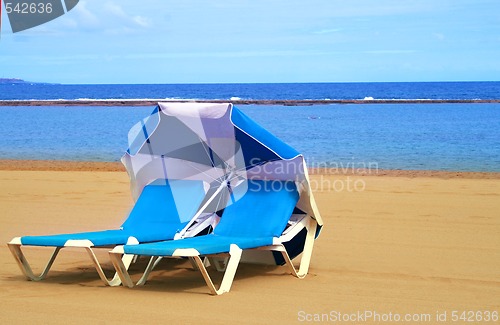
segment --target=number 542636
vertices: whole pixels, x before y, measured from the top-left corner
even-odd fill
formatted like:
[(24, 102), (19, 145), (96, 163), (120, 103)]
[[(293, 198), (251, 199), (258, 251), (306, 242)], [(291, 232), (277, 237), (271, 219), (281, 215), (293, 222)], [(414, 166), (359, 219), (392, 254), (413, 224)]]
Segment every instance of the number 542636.
[(37, 2), (26, 3), (26, 2), (14, 4), (10, 2), (5, 2), (5, 9), (7, 14), (13, 13), (22, 14), (43, 14), (47, 13), (48, 14), (52, 13), (52, 3), (35, 3)]
[(476, 323), (477, 322), (496, 322), (499, 320), (499, 316), (498, 311), (451, 311), (451, 321), (455, 322), (459, 321)]

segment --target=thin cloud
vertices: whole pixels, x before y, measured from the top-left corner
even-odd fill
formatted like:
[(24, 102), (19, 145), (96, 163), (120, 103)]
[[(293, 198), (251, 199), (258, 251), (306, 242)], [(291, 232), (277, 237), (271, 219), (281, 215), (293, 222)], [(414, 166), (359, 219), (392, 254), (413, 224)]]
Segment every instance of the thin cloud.
[(126, 27), (139, 27), (146, 28), (151, 26), (149, 19), (145, 17), (137, 15), (134, 16), (127, 14), (125, 10), (119, 5), (111, 2), (107, 2), (104, 6), (104, 11), (109, 14), (118, 18), (119, 18)]
[(95, 28), (99, 26), (100, 26), (100, 20), (93, 12), (88, 9), (87, 8), (87, 2), (85, 1), (80, 1), (77, 6), (73, 9), (74, 15), (76, 15), (75, 20), (77, 24), (76, 25), (80, 27)]
[(178, 52), (174, 53), (170, 52), (162, 53), (142, 53), (128, 54), (120, 57), (127, 59), (135, 60), (136, 59), (175, 59), (198, 58), (238, 58), (261, 57), (292, 57), (325, 56), (337, 55), (342, 54), (346, 54), (346, 52), (340, 51), (307, 51), (285, 50), (280, 51), (278, 50), (265, 50), (261, 51), (229, 51), (207, 52)]
[(433, 36), (437, 39), (441, 41), (443, 41), (445, 39), (445, 35), (441, 33), (433, 33)]
[(125, 12), (122, 7), (114, 3), (108, 2), (104, 4), (104, 10), (108, 12), (110, 14), (114, 15), (118, 17), (124, 18), (128, 18), (128, 16)]
[(69, 31), (76, 32), (101, 32), (105, 34), (130, 33), (134, 33), (138, 29), (142, 29), (151, 27), (152, 23), (147, 17), (136, 15), (131, 15), (126, 12), (121, 5), (113, 2), (107, 2), (103, 4), (97, 1), (93, 2), (84, 1), (80, 1), (75, 8), (49, 25), (49, 24), (44, 25), (52, 30), (64, 33)]
[(151, 26), (151, 23), (149, 19), (145, 17), (141, 16), (134, 16), (132, 19), (137, 25), (142, 27), (147, 28)]
[(334, 28), (330, 29), (323, 29), (311, 32), (314, 34), (327, 34), (340, 32), (343, 30), (339, 28)]
[(368, 50), (370, 51), (365, 51), (362, 53), (371, 54), (375, 54), (379, 55), (388, 54), (409, 54), (416, 53), (416, 51), (414, 50)]

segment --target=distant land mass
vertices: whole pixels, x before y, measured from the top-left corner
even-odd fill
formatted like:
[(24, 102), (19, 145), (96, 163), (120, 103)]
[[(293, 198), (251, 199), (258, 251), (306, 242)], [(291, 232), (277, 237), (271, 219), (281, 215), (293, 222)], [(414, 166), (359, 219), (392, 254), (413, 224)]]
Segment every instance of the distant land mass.
[(16, 84), (29, 83), (21, 79), (15, 78), (0, 78), (0, 84)]
[(0, 84), (47, 84), (49, 83), (37, 82), (25, 81), (25, 80), (17, 78), (0, 78)]

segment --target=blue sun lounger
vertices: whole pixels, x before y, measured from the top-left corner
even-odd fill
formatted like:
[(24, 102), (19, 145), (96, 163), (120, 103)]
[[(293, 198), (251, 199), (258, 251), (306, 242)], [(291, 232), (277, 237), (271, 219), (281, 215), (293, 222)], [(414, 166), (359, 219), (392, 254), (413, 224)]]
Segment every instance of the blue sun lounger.
[[(153, 242), (173, 239), (175, 234), (185, 227), (198, 210), (199, 206), (205, 197), (205, 191), (203, 182), (186, 180), (157, 180), (144, 188), (126, 220), (119, 229), (44, 236), (31, 236), (17, 237), (7, 244), (23, 273), (29, 280), (38, 281), (45, 278), (60, 250), (65, 247), (80, 247), (86, 249), (101, 279), (107, 285), (114, 286), (122, 284), (116, 273), (112, 280), (108, 280), (91, 247), (109, 248), (118, 245), (132, 245), (147, 242)], [(35, 276), (21, 249), (21, 246), (39, 246), (56, 247), (41, 275)], [(134, 256), (130, 255), (124, 255), (123, 261), (127, 269)]]
[[(270, 250), (281, 252), (286, 263), (297, 277), (303, 277), (307, 272), (316, 230), (314, 222), (308, 222), (303, 226), (308, 230), (303, 256), (301, 263), (301, 270), (297, 274), (281, 241), (282, 235), (292, 215), (299, 197), (296, 185), (293, 181), (268, 181), (254, 180), (248, 182), (248, 188), (241, 198), (224, 209), (222, 216), (213, 233), (203, 236), (146, 244), (118, 246), (110, 252), (110, 257), (113, 264), (124, 285), (130, 287), (134, 285), (121, 259), (122, 254), (132, 254), (162, 257), (189, 257), (201, 272), (212, 294), (218, 295), (229, 291), (235, 275), (243, 250), (249, 249)], [(226, 267), (226, 271), (219, 289), (216, 289), (206, 269), (201, 257), (218, 257), (230, 254)], [(151, 269), (151, 262), (138, 284), (144, 284)], [(239, 186), (233, 190), (234, 196), (238, 197)]]

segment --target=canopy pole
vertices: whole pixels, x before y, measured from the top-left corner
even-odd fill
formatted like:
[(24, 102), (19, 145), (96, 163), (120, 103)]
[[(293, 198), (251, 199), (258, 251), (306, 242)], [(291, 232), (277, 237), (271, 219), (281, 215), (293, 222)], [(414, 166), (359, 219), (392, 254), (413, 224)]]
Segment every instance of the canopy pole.
[[(183, 238), (183, 237), (186, 232), (197, 219), (213, 200), (222, 190), (223, 188), (227, 186), (227, 181), (222, 181), (221, 184), (214, 193), (197, 212), (185, 227), (179, 232), (174, 235), (174, 240), (180, 239)], [(227, 179), (231, 179), (233, 173), (232, 171)]]

